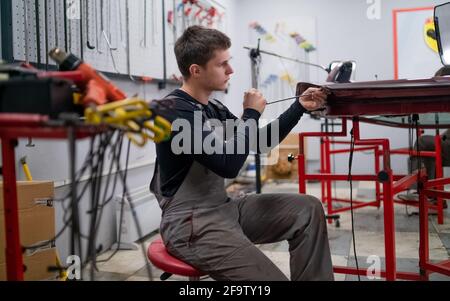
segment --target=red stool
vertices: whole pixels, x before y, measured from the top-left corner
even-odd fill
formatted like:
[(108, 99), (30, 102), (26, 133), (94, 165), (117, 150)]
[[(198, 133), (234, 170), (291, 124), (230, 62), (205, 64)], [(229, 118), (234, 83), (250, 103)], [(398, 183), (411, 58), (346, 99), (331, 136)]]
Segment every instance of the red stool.
[(148, 258), (153, 265), (165, 272), (159, 277), (162, 281), (166, 280), (173, 275), (177, 275), (189, 277), (189, 281), (196, 281), (200, 280), (200, 277), (206, 275), (188, 264), (174, 257), (168, 253), (164, 244), (161, 239), (157, 239), (150, 244), (148, 248), (147, 254)]

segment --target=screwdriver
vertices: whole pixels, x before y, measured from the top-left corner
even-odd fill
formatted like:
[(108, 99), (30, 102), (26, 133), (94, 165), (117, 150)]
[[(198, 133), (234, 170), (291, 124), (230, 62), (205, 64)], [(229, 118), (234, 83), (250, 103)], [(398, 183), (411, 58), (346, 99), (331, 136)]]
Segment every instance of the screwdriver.
[(313, 93), (306, 93), (308, 94), (304, 94), (291, 97), (283, 99), (278, 100), (271, 102), (266, 103), (266, 107), (268, 105), (272, 105), (278, 103), (290, 100), (299, 98), (300, 97), (313, 95)]

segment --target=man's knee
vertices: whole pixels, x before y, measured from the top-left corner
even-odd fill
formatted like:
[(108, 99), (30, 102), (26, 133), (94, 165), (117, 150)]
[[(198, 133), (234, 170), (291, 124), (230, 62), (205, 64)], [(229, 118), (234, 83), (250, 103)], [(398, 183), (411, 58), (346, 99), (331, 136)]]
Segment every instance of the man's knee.
[(326, 223), (324, 210), (321, 201), (315, 197), (307, 195), (297, 195), (297, 202), (296, 211), (294, 224), (295, 224), (294, 228), (303, 229), (297, 234), (299, 234), (308, 229), (321, 229), (326, 228)]
[(298, 205), (304, 208), (303, 209), (302, 211), (306, 209), (307, 212), (311, 213), (311, 215), (319, 216), (324, 215), (324, 211), (323, 209), (322, 202), (317, 198), (313, 196), (307, 195), (297, 195), (297, 201), (302, 204)]
[(324, 211), (322, 203), (319, 199), (313, 196), (309, 196), (310, 201), (311, 205), (311, 209), (313, 214), (315, 215), (322, 216), (324, 215)]

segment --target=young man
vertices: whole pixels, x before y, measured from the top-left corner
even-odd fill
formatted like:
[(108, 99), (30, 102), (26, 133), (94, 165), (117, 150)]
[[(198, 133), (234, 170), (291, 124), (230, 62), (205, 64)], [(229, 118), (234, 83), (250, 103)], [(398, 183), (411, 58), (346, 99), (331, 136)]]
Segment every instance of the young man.
[[(312, 196), (293, 194), (274, 194), (250, 195), (237, 199), (231, 199), (227, 196), (223, 178), (233, 178), (237, 176), (250, 151), (251, 138), (256, 132), (247, 127), (236, 127), (225, 139), (216, 134), (210, 124), (214, 120), (225, 122), (239, 120), (222, 103), (210, 99), (212, 92), (226, 90), (233, 70), (230, 64), (230, 39), (220, 31), (194, 26), (187, 29), (175, 44), (175, 55), (184, 80), (183, 86), (166, 97), (171, 100), (173, 128), (171, 141), (156, 145), (157, 161), (151, 187), (158, 199), (163, 212), (160, 232), (167, 249), (171, 254), (211, 276), (214, 280), (260, 281), (289, 280), (254, 244), (272, 243), (287, 240), (289, 244), (291, 280), (333, 280), (332, 264), (323, 209), (320, 201)], [(310, 89), (273, 123), (260, 131), (266, 133), (278, 131), (279, 139), (270, 142), (272, 148), (286, 137), (307, 110), (317, 110), (325, 104), (326, 95), (319, 89)], [(256, 123), (265, 109), (266, 101), (261, 93), (253, 89), (245, 93), (243, 104), (244, 110), (241, 122)], [(193, 143), (180, 142), (181, 127), (175, 126), (180, 121), (191, 130)], [(212, 153), (202, 148), (210, 137), (215, 137), (214, 150), (220, 150)], [(239, 152), (235, 146), (245, 144), (244, 150)], [(234, 147), (229, 152), (230, 142)]]

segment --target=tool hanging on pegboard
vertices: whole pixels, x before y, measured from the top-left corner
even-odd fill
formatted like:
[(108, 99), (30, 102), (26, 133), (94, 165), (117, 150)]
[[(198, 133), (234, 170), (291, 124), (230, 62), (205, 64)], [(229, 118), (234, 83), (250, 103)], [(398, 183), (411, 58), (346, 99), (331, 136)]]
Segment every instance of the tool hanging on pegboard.
[[(48, 70), (54, 69), (55, 64), (49, 59), (47, 54), (50, 49), (60, 47), (88, 62), (100, 71), (127, 75), (130, 80), (134, 81), (136, 77), (144, 76), (163, 81), (164, 58), (163, 53), (163, 15), (162, 4), (167, 0), (147, 0), (143, 1), (115, 0), (18, 0), (12, 2), (12, 33), (11, 62), (27, 62), (36, 67)], [(139, 57), (139, 63), (133, 60)]]
[(212, 2), (205, 0), (173, 0), (173, 8), (167, 12), (166, 22), (173, 33), (173, 40), (176, 41), (179, 36), (190, 26), (195, 25), (199, 25), (211, 28), (219, 29), (223, 30), (222, 25), (225, 15), (225, 9)]

